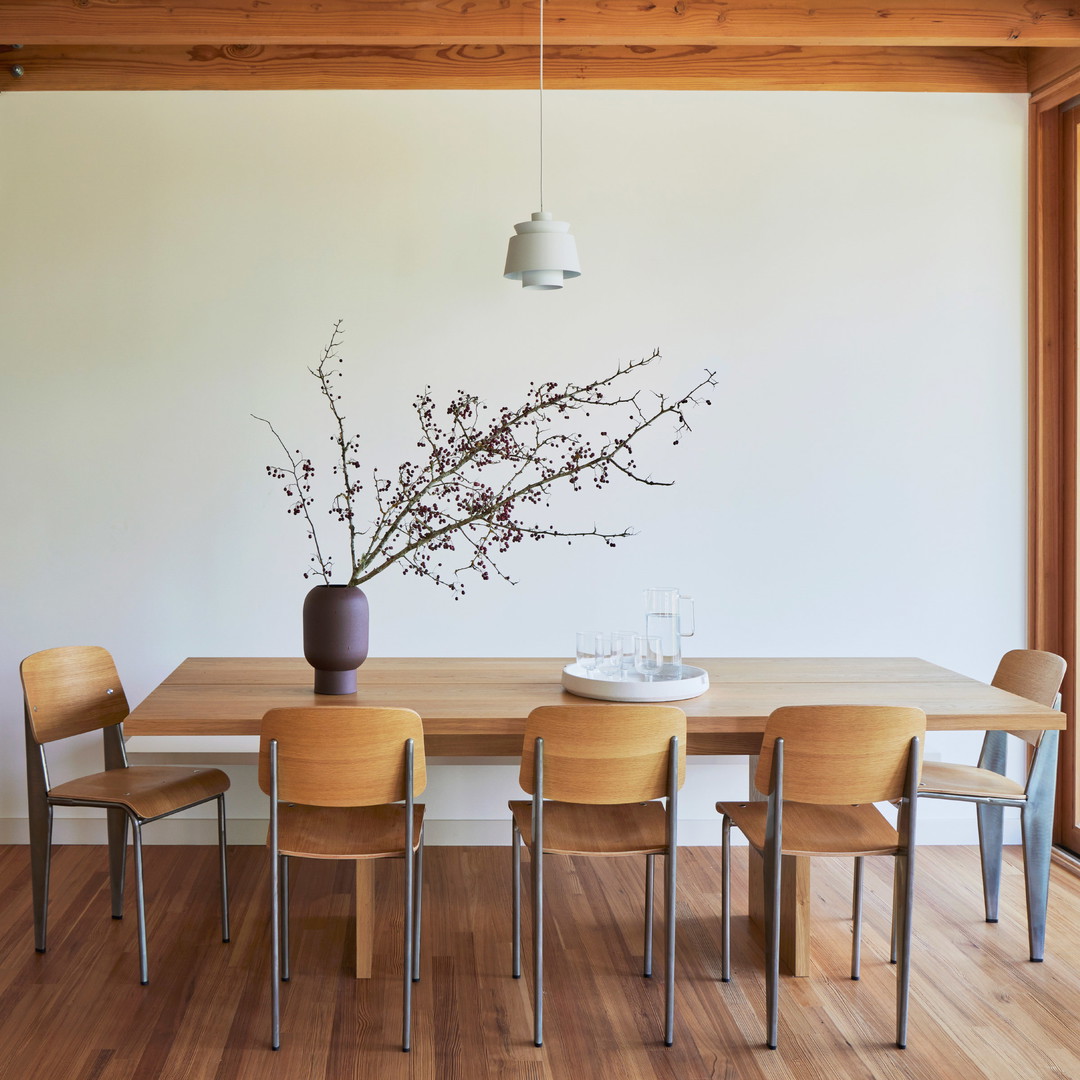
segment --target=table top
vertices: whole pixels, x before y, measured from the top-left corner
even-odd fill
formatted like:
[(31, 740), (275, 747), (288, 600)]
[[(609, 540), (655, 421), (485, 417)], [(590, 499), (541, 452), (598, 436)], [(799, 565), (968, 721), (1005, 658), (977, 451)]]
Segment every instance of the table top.
[[(561, 688), (561, 671), (568, 658), (371, 658), (359, 669), (356, 695), (328, 696), (313, 694), (311, 667), (301, 658), (188, 658), (127, 717), (125, 735), (256, 735), (266, 710), (284, 706), (386, 705), (412, 708), (423, 717), (428, 753), (450, 755), (505, 756), (519, 754), (526, 716), (536, 706), (587, 702)], [(797, 704), (883, 704), (919, 706), (927, 713), (928, 730), (1061, 729), (1067, 725), (1065, 715), (919, 658), (723, 658), (686, 660), (708, 672), (711, 688), (699, 697), (676, 703), (688, 717), (688, 752), (702, 754), (756, 754), (766, 718), (777, 706)]]

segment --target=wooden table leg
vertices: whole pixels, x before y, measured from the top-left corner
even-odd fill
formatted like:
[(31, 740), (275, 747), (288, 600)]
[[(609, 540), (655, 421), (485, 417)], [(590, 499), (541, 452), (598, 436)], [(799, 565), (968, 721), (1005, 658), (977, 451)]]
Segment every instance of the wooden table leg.
[[(810, 958), (810, 861), (809, 857), (783, 856), (781, 875), (781, 932), (780, 955), (781, 962), (794, 976), (803, 977), (809, 976)], [(763, 858), (752, 848), (749, 852), (748, 896), (748, 911), (751, 922), (764, 932), (764, 899)], [(753, 787), (758, 758), (752, 755), (749, 760), (749, 801), (761, 801), (764, 797)]]
[(371, 977), (372, 965), (374, 923), (373, 915), (374, 903), (374, 886), (373, 859), (358, 859), (356, 863), (356, 911), (355, 918), (356, 940), (356, 975), (358, 979)]
[[(810, 893), (810, 858), (783, 855), (781, 890), (781, 931), (780, 954), (781, 963), (795, 976), (804, 977), (809, 975), (810, 931), (809, 905)], [(749, 873), (748, 908), (751, 921), (764, 932), (764, 899), (763, 858), (752, 848), (749, 853)]]

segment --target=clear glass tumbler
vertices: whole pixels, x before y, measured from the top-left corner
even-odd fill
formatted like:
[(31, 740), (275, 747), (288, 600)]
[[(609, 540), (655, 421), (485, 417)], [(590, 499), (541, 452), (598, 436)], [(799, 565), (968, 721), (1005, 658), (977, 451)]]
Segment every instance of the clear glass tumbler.
[(662, 645), (659, 637), (654, 635), (635, 635), (635, 671), (647, 681), (653, 681), (660, 675), (663, 665)]
[(586, 677), (595, 677), (602, 650), (602, 633), (598, 631), (579, 631), (576, 635), (576, 655), (577, 663)]

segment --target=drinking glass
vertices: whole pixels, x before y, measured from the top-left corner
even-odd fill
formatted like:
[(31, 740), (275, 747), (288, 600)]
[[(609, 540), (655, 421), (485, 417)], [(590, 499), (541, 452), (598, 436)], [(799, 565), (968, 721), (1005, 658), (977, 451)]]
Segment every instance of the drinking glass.
[(636, 640), (640, 635), (635, 631), (621, 630), (611, 632), (611, 647), (612, 667), (617, 678), (624, 679), (632, 678), (635, 670), (636, 650)]
[(579, 631), (576, 635), (576, 652), (577, 662), (587, 677), (596, 677), (600, 674), (599, 667), (608, 650), (605, 647), (605, 635), (598, 631)]
[(599, 644), (597, 654), (596, 669), (598, 677), (611, 680), (616, 680), (620, 677), (621, 669), (621, 659), (614, 633), (602, 632), (599, 635)]
[(654, 635), (635, 635), (635, 670), (647, 681), (652, 681), (660, 674), (663, 664), (663, 660), (661, 639)]

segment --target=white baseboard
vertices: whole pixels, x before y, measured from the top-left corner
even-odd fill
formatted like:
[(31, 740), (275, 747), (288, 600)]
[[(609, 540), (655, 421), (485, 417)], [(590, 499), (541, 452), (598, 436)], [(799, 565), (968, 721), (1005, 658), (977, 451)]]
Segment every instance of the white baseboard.
[[(425, 828), (427, 844), (443, 846), (508, 846), (510, 842), (510, 819), (444, 819), (428, 818)], [(180, 845), (208, 845), (216, 843), (216, 818), (177, 818), (154, 822), (144, 830), (145, 844)], [(100, 817), (57, 817), (54, 822), (53, 839), (56, 844), (104, 844), (106, 840), (105, 821)], [(944, 819), (922, 822), (920, 837), (924, 843), (938, 845), (969, 845), (979, 842), (973, 813), (971, 821)], [(720, 820), (717, 816), (709, 819), (684, 819), (679, 822), (679, 846), (718, 846), (720, 842)], [(265, 819), (229, 819), (227, 826), (229, 844), (262, 846), (266, 839), (267, 823)], [(0, 844), (28, 844), (28, 826), (25, 818), (0, 819)], [(1018, 822), (1005, 819), (1004, 844), (1015, 845), (1021, 843)], [(733, 830), (733, 844), (743, 843), (742, 838)]]

